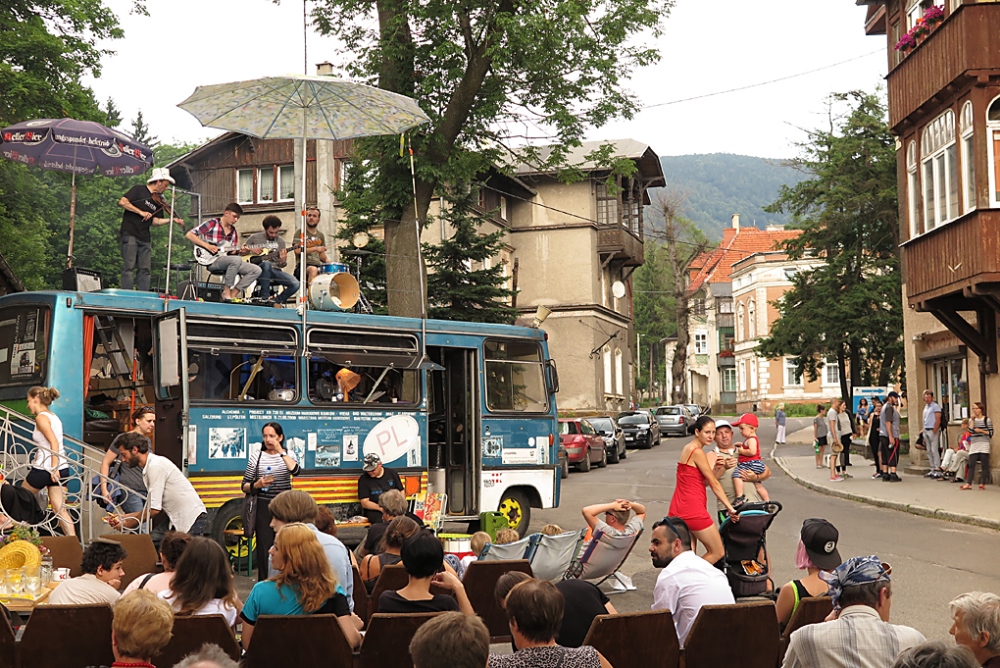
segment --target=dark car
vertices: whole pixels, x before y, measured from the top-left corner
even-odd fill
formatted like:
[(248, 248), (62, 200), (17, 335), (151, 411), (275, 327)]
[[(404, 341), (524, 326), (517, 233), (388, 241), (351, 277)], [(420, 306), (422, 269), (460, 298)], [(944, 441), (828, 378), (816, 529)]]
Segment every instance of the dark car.
[(570, 465), (576, 465), (579, 470), (585, 472), (590, 470), (592, 464), (603, 468), (607, 463), (607, 453), (604, 440), (594, 429), (587, 420), (575, 418), (573, 419), (560, 419), (559, 424), (561, 444), (565, 447)]
[(604, 438), (606, 445), (608, 462), (614, 464), (627, 457), (626, 443), (624, 433), (613, 417), (609, 416), (588, 418), (588, 421), (598, 433)]
[(696, 418), (692, 416), (686, 407), (682, 405), (675, 405), (671, 406), (663, 406), (656, 409), (655, 414), (655, 418), (659, 425), (662, 434), (666, 436), (683, 436), (687, 435), (689, 425), (695, 424)]
[(649, 412), (631, 412), (618, 415), (618, 423), (624, 432), (626, 444), (628, 446), (647, 449), (659, 444), (661, 433), (657, 422)]

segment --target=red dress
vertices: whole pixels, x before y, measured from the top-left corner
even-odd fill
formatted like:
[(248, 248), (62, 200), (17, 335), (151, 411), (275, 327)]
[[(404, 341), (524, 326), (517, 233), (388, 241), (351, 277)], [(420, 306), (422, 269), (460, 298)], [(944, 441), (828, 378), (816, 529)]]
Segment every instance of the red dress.
[(676, 485), (667, 514), (682, 518), (692, 531), (701, 531), (712, 526), (713, 522), (707, 510), (706, 480), (697, 467), (678, 462)]

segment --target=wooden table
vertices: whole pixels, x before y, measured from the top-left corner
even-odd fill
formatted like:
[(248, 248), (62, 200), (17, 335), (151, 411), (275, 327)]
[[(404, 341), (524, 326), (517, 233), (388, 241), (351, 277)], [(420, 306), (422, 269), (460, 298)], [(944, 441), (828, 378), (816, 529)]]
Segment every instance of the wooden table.
[(10, 611), (16, 613), (25, 613), (30, 614), (35, 606), (45, 601), (58, 582), (53, 582), (43, 588), (43, 590), (36, 599), (20, 598), (4, 598), (0, 599), (4, 606)]

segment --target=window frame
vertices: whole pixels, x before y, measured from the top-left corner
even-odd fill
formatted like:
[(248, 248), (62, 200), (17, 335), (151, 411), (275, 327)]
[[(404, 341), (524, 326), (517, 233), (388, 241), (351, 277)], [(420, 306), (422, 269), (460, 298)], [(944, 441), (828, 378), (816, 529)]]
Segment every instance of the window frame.
[[(489, 337), (483, 340), (483, 354), (482, 379), (484, 403), (487, 412), (494, 415), (538, 415), (548, 413), (551, 409), (550, 387), (546, 374), (546, 370), (549, 360), (546, 360), (540, 343), (533, 340), (497, 337)], [(519, 365), (532, 365), (538, 367), (541, 388), (544, 400), (542, 407), (536, 410), (526, 410), (495, 408), (491, 408), (491, 399), (490, 386), (488, 380), (490, 370), (489, 366), (494, 363), (498, 364)], [(533, 346), (537, 354), (536, 359), (531, 360), (517, 359), (503, 359), (490, 357), (488, 345), (493, 343), (501, 343)]]
[[(803, 376), (797, 372), (797, 366), (791, 358), (787, 357), (783, 358), (784, 370), (783, 379), (784, 383), (784, 387), (804, 387)], [(790, 376), (794, 380), (789, 381)]]
[[(839, 387), (840, 383), (840, 378), (839, 367), (836, 358), (827, 358), (824, 362), (822, 377), (822, 385), (829, 387)], [(831, 381), (831, 371), (835, 376)]]
[[(235, 201), (242, 205), (262, 205), (266, 206), (278, 204), (286, 204), (294, 201), (295, 167), (294, 163), (277, 163), (265, 165), (257, 165), (249, 167), (240, 167), (235, 169), (236, 175), (236, 186)], [(251, 186), (252, 198), (248, 200), (241, 198), (240, 183), (240, 173), (251, 172), (253, 180)], [(280, 197), (281, 174), (287, 170), (292, 172), (292, 197)], [(266, 200), (262, 198), (262, 189), (265, 183), (264, 172), (271, 171), (270, 179), (272, 191), (272, 199)]]
[(918, 166), (916, 140), (911, 140), (906, 150), (907, 176), (907, 210), (909, 218), (910, 238), (914, 238), (922, 234), (922, 220), (919, 209), (921, 197), (918, 175)]
[[(236, 171), (236, 195), (235, 199), (238, 204), (245, 205), (243, 204), (251, 205), (255, 203), (257, 174), (255, 168), (238, 168)], [(250, 199), (241, 198), (240, 179), (241, 173), (250, 173)]]
[(962, 106), (959, 121), (960, 155), (962, 187), (962, 210), (964, 214), (977, 209), (976, 195), (974, 134), (974, 107), (971, 100), (967, 100)]
[[(27, 341), (18, 342), (18, 335), (21, 331), (20, 314), (14, 318), (14, 336), (10, 342), (8, 357), (1, 363), (5, 368), (7, 381), (0, 383), (0, 387), (29, 387), (35, 385), (43, 385), (48, 377), (50, 356), (49, 349), (52, 342), (53, 318), (53, 306), (49, 304), (30, 302), (9, 304), (0, 310), (0, 320), (5, 326), (0, 328), (0, 332), (8, 326), (14, 311), (28, 315), (31, 311), (37, 315), (34, 325), (34, 338), (31, 342), (32, 347), (13, 350), (14, 346), (27, 345)], [(39, 372), (28, 374), (10, 374), (14, 355), (21, 354), (29, 350), (34, 352), (34, 364), (39, 365)], [(42, 323), (38, 322), (38, 313), (41, 313)], [(15, 375), (24, 377), (15, 379)], [(38, 345), (40, 340), (42, 345)]]
[(948, 109), (927, 124), (921, 131), (920, 146), (920, 172), (922, 181), (923, 229), (925, 233), (959, 218), (958, 166), (957, 161), (957, 136), (955, 130), (955, 115), (953, 109)]
[(692, 338), (694, 345), (694, 350), (696, 355), (704, 354), (708, 355), (708, 331), (700, 330), (694, 333)]
[(722, 392), (732, 392), (734, 393), (738, 391), (738, 383), (737, 372), (735, 368), (724, 368), (722, 371)]
[[(1000, 160), (1000, 96), (996, 96), (987, 107), (986, 113), (989, 187), (989, 198), (990, 208), (1000, 207), (1000, 165), (997, 164)], [(991, 112), (995, 113), (996, 120), (990, 118)]]

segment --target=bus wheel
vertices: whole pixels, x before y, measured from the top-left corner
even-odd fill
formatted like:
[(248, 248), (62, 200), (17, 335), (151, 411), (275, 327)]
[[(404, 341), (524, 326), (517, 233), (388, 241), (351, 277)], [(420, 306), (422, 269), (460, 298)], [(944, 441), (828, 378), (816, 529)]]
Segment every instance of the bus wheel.
[(498, 510), (503, 516), (507, 518), (509, 528), (514, 529), (522, 537), (526, 534), (530, 518), (530, 508), (529, 501), (525, 493), (517, 489), (511, 489), (505, 492), (500, 502)]
[(255, 537), (248, 540), (243, 537), (242, 507), (243, 499), (233, 499), (224, 504), (217, 513), (212, 523), (210, 536), (224, 547), (237, 574), (245, 568), (248, 575), (253, 574), (254, 563)]

